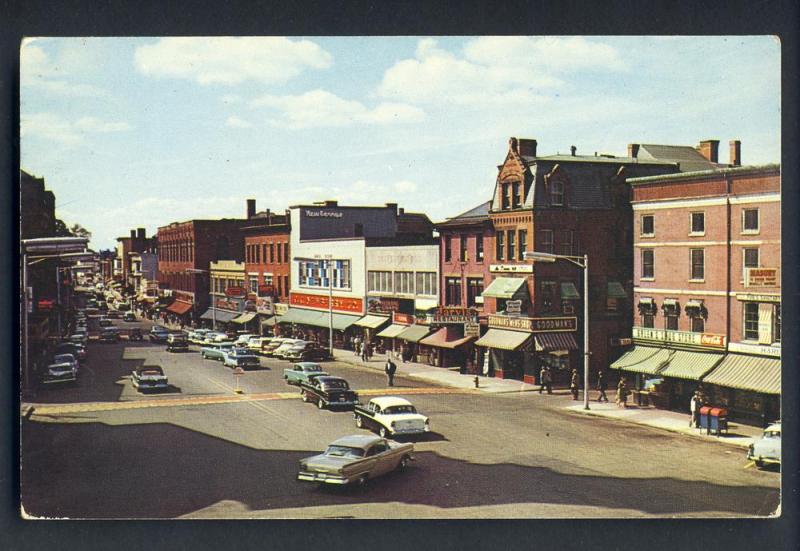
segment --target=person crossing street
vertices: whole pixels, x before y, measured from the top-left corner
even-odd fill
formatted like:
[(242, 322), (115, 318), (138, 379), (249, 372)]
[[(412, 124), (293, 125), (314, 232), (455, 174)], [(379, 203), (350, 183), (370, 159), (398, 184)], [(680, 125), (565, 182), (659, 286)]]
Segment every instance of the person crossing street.
[(387, 356), (387, 360), (385, 366), (385, 373), (387, 374), (388, 382), (388, 386), (394, 386), (394, 376), (397, 368), (395, 363), (392, 361), (390, 356)]

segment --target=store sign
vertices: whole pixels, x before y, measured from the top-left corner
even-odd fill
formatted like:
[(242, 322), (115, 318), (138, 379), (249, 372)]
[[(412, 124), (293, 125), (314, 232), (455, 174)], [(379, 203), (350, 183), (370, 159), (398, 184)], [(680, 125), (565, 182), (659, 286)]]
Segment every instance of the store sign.
[(480, 324), (478, 323), (469, 322), (464, 324), (464, 336), (467, 337), (476, 337), (474, 338), (480, 337)]
[(577, 331), (577, 317), (551, 317), (549, 318), (531, 318), (533, 323), (531, 328), (535, 332), (564, 331)]
[(522, 300), (508, 300), (505, 306), (505, 310), (507, 314), (520, 314), (521, 312)]
[(225, 288), (225, 295), (229, 297), (244, 297), (246, 294), (246, 289), (240, 286), (233, 286)]
[(40, 310), (51, 310), (53, 309), (55, 305), (55, 300), (42, 299), (37, 302), (37, 309)]
[(258, 295), (262, 297), (267, 296), (275, 296), (275, 287), (272, 285), (258, 285)]
[(176, 300), (192, 304), (194, 301), (194, 294), (186, 292), (178, 291), (172, 291), (172, 295)]
[(414, 316), (397, 312), (393, 312), (392, 323), (400, 325), (410, 325), (414, 324), (415, 320)]
[(312, 209), (304, 209), (305, 216), (313, 218), (342, 218), (343, 214), (341, 211), (337, 211), (320, 209), (310, 210)]
[(737, 293), (736, 296), (737, 300), (741, 301), (752, 302), (780, 302), (782, 297), (778, 294), (765, 294), (743, 293)]
[(490, 273), (533, 273), (533, 264), (491, 264), (489, 268)]
[(773, 346), (731, 342), (728, 346), (728, 352), (736, 352), (775, 357), (781, 357), (781, 347), (772, 345)]
[(351, 313), (363, 313), (363, 299), (359, 298), (333, 297), (332, 306), (329, 306), (329, 297), (326, 295), (314, 295), (302, 293), (293, 293), (290, 294), (290, 304), (294, 306), (299, 306), (324, 310), (331, 309), (335, 311)]
[(382, 297), (379, 298), (375, 297), (368, 297), (368, 310), (369, 312), (390, 314), (395, 311), (399, 310), (400, 306), (400, 302), (399, 299)]
[(274, 311), (273, 305), (273, 301), (271, 297), (267, 298), (257, 298), (255, 302), (255, 310), (258, 314), (269, 315), (273, 315)]
[(436, 324), (462, 324), (476, 321), (477, 314), (473, 309), (465, 308), (438, 307), (431, 317), (430, 322)]
[(215, 303), (215, 307), (219, 309), (237, 312), (239, 312), (240, 302), (228, 299), (217, 299)]
[(779, 284), (777, 268), (746, 268), (746, 280), (745, 285), (748, 287), (775, 287)]
[(533, 318), (512, 317), (493, 315), (488, 315), (488, 326), (491, 328), (496, 328), (516, 330), (531, 332), (533, 331)]
[(666, 343), (716, 348), (725, 348), (727, 338), (723, 335), (704, 333), (685, 332), (651, 328), (637, 327), (633, 327), (633, 339), (636, 341), (653, 341), (661, 343)]
[(273, 304), (274, 314), (279, 316), (288, 314), (289, 305), (284, 303), (276, 303)]

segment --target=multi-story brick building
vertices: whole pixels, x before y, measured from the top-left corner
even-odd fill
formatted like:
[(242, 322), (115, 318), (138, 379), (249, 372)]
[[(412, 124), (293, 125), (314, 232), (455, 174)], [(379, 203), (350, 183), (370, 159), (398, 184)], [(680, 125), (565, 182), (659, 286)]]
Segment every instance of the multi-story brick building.
[(638, 389), (647, 377), (664, 380), (647, 395), (657, 406), (688, 411), (690, 395), (701, 385), (713, 405), (727, 406), (734, 417), (761, 423), (779, 418), (781, 317), (780, 288), (781, 211), (779, 166), (739, 167), (740, 151), (738, 142), (731, 142), (732, 168), (627, 180), (633, 189), (634, 259), (633, 348), (611, 366), (635, 374)]
[(114, 259), (114, 278), (132, 293), (137, 293), (139, 289), (139, 282), (141, 278), (141, 255), (156, 255), (157, 239), (153, 237), (147, 238), (145, 227), (130, 231), (130, 237), (117, 237), (116, 255)]
[(630, 316), (626, 304), (630, 296), (632, 242), (629, 195), (626, 177), (676, 173), (680, 168), (676, 161), (602, 155), (578, 155), (572, 146), (570, 155), (538, 156), (536, 140), (511, 138), (505, 160), (500, 166), (489, 213), (494, 232), (493, 243), (483, 243), (492, 260), (489, 269), (493, 279), (483, 292), (489, 330), (476, 344), (488, 352), (483, 359), (484, 372), (532, 382), (543, 365), (550, 366), (555, 374), (565, 378), (572, 367), (582, 370), (582, 290), (582, 270), (567, 261), (533, 264), (524, 257), (526, 250), (589, 258), (591, 370), (605, 368), (617, 352), (612, 346), (629, 332)]

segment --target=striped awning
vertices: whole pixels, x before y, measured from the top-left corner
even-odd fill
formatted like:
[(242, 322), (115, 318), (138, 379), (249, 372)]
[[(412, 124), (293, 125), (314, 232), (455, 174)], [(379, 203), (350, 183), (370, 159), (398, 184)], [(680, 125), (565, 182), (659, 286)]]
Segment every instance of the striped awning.
[(363, 317), (356, 321), (353, 325), (366, 328), (375, 329), (388, 322), (390, 318), (387, 316), (374, 315), (370, 314)]
[(669, 359), (670, 353), (669, 349), (640, 346), (635, 346), (610, 365), (611, 369), (623, 370), (651, 375), (656, 375)]
[(177, 315), (183, 315), (192, 309), (193, 305), (191, 303), (176, 301), (171, 304), (167, 307), (167, 311), (171, 312)]
[(535, 349), (540, 352), (565, 351), (578, 350), (578, 345), (572, 333), (555, 332), (553, 333), (544, 333), (535, 335)]
[(723, 359), (724, 355), (720, 354), (697, 352), (681, 351), (675, 350), (670, 357), (669, 361), (659, 374), (660, 376), (692, 380), (698, 381), (709, 372)]
[(406, 329), (397, 335), (399, 339), (414, 343), (418, 342), (428, 335), (431, 331), (430, 327), (426, 325), (415, 325), (417, 324), (406, 327)]
[(572, 282), (562, 282), (560, 285), (561, 300), (573, 300), (580, 299), (580, 295), (574, 283)]
[(387, 327), (380, 332), (376, 335), (377, 337), (388, 338), (394, 338), (407, 329), (410, 326), (396, 324), (392, 324)]
[(491, 297), (505, 299), (512, 299), (516, 296), (521, 296), (525, 288), (526, 279), (522, 278), (498, 277), (482, 292), (482, 297)]
[(235, 323), (244, 324), (250, 322), (257, 314), (253, 312), (248, 311), (243, 313), (239, 316), (231, 320), (231, 321)]
[(419, 341), (419, 344), (424, 345), (450, 349), (453, 349), (466, 343), (473, 339), (475, 337), (464, 337), (460, 335), (460, 331), (453, 326), (449, 326), (442, 328)]
[(489, 329), (475, 344), (479, 346), (502, 349), (511, 351), (516, 350), (523, 346), (530, 338), (532, 334), (523, 332), (497, 329)]
[(726, 355), (716, 368), (702, 379), (703, 383), (767, 394), (781, 394), (781, 360), (777, 358), (771, 358), (759, 356), (751, 356), (731, 353)]

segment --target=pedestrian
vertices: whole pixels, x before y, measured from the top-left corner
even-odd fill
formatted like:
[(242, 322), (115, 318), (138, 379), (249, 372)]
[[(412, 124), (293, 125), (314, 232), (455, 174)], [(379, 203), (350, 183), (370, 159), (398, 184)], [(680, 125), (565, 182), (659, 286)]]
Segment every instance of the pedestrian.
[(369, 344), (366, 342), (362, 343), (361, 356), (362, 361), (366, 363), (368, 361), (369, 357)]
[(367, 359), (370, 361), (373, 355), (374, 345), (372, 342), (368, 343), (366, 349), (367, 347), (366, 353), (367, 351)]
[(628, 391), (624, 377), (621, 377), (618, 384), (617, 391), (616, 404), (620, 407), (627, 408), (627, 401)]
[(552, 394), (552, 385), (553, 375), (551, 369), (546, 366), (544, 376), (544, 385), (546, 389), (548, 394)]
[(540, 370), (539, 379), (540, 384), (539, 393), (541, 394), (545, 387), (545, 378), (547, 369), (546, 366), (542, 366)]
[(598, 374), (597, 385), (597, 389), (599, 392), (598, 402), (609, 402), (607, 395), (606, 396), (607, 382), (604, 377), (604, 373), (601, 369)]
[(579, 379), (577, 370), (573, 369), (572, 371), (570, 385), (570, 390), (572, 394), (574, 400), (578, 400), (579, 388)]
[(359, 356), (360, 354), (360, 343), (361, 343), (360, 339), (357, 335), (353, 340), (354, 348), (354, 355)]
[(385, 367), (385, 373), (387, 374), (388, 382), (388, 386), (394, 386), (393, 382), (395, 373), (397, 368), (395, 363), (391, 359), (390, 357), (387, 357), (387, 361)]
[(690, 414), (691, 414), (689, 427), (698, 427), (699, 423), (699, 411), (702, 405), (702, 401), (701, 399), (699, 390), (696, 390), (692, 396), (690, 400)]

